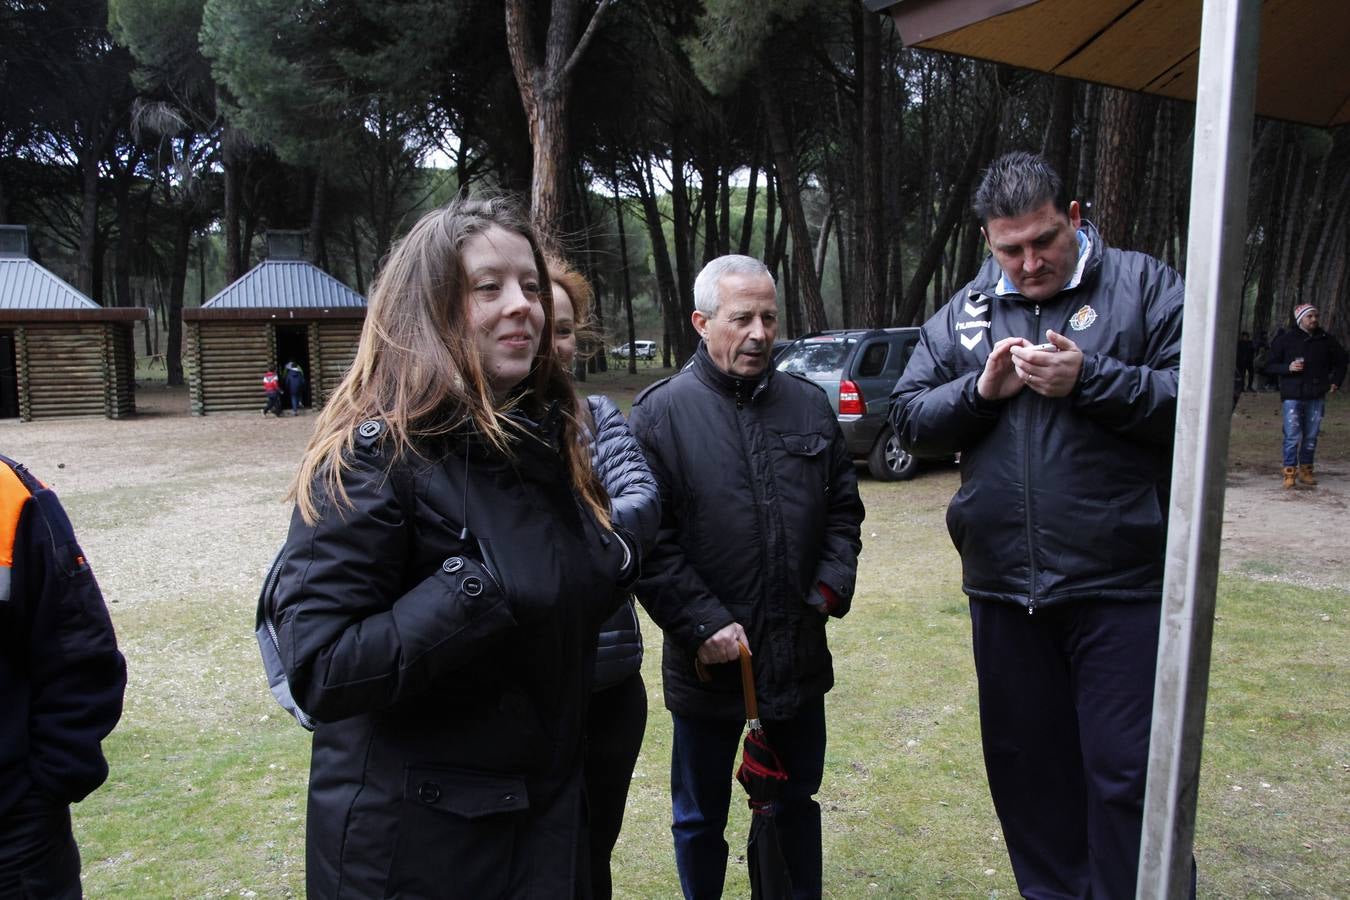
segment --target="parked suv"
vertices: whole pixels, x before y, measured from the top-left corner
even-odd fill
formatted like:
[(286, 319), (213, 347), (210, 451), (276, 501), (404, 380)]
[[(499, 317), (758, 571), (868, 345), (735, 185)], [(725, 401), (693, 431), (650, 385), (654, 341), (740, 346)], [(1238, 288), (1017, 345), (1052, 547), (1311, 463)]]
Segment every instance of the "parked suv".
[(920, 329), (915, 327), (867, 330), (839, 330), (810, 334), (797, 339), (778, 356), (777, 369), (806, 377), (820, 385), (830, 398), (851, 453), (856, 460), (865, 460), (872, 475), (881, 480), (898, 480), (912, 478), (919, 462), (901, 447), (888, 421), (891, 394), (919, 339)]
[[(656, 342), (649, 340), (639, 340), (634, 342), (636, 359), (654, 359), (656, 355)], [(611, 356), (617, 359), (627, 358), (630, 354), (629, 345), (625, 344), (611, 349)]]

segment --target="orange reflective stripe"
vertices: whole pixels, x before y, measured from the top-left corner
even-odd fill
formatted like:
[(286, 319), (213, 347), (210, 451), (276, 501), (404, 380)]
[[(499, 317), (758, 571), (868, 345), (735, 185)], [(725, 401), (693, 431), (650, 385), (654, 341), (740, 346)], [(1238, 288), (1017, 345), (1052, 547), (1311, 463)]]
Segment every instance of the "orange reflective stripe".
[(30, 498), (30, 492), (13, 470), (8, 465), (0, 465), (0, 566), (12, 569), (14, 554), (14, 545), (17, 528), (24, 503)]

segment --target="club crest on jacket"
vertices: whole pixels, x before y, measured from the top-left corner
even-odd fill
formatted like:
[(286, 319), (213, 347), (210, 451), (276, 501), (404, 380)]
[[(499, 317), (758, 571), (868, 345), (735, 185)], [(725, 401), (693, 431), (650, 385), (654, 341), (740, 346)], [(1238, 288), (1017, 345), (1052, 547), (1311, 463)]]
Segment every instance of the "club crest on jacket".
[(1085, 305), (1076, 311), (1069, 321), (1070, 327), (1075, 331), (1084, 331), (1094, 323), (1097, 319), (1098, 315), (1094, 309), (1089, 305)]

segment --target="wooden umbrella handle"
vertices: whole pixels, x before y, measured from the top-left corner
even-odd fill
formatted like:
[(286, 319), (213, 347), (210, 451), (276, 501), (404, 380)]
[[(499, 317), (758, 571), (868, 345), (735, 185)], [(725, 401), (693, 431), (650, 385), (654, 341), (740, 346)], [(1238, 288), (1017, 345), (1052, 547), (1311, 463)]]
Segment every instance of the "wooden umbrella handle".
[(747, 720), (758, 720), (758, 713), (751, 651), (743, 642), (738, 642), (738, 648), (741, 672), (742, 686)]
[[(747, 721), (758, 721), (758, 712), (752, 663), (752, 654), (748, 647), (742, 642), (737, 641), (741, 674), (742, 687)], [(700, 682), (709, 682), (712, 678), (711, 674), (701, 660), (695, 659), (695, 671)]]

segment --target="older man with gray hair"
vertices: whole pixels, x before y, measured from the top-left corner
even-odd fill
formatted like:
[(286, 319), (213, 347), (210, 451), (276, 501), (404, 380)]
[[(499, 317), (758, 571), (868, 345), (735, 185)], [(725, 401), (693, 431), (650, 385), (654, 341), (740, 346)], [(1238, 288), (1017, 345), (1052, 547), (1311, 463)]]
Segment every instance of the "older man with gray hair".
[[(662, 668), (665, 701), (674, 721), (672, 756), (673, 836), (682, 889), (686, 898), (721, 897), (728, 853), (723, 834), (730, 804), (731, 776), (744, 718), (738, 668), (738, 642), (752, 651), (760, 714), (769, 744), (779, 753), (790, 776), (774, 811), (796, 898), (821, 896), (820, 808), (813, 798), (822, 780), (826, 735), (823, 697), (835, 679), (825, 633), (826, 619), (846, 614), (853, 594), (863, 510), (849, 453), (826, 395), (810, 381), (772, 369), (771, 353), (778, 324), (775, 281), (757, 259), (732, 255), (710, 261), (695, 281), (693, 324), (703, 340), (684, 370), (647, 388), (635, 401), (630, 425), (645, 452), (661, 492), (663, 517), (656, 548), (646, 560), (637, 595), (665, 636)], [(696, 674), (696, 660), (711, 674), (706, 683)]]

